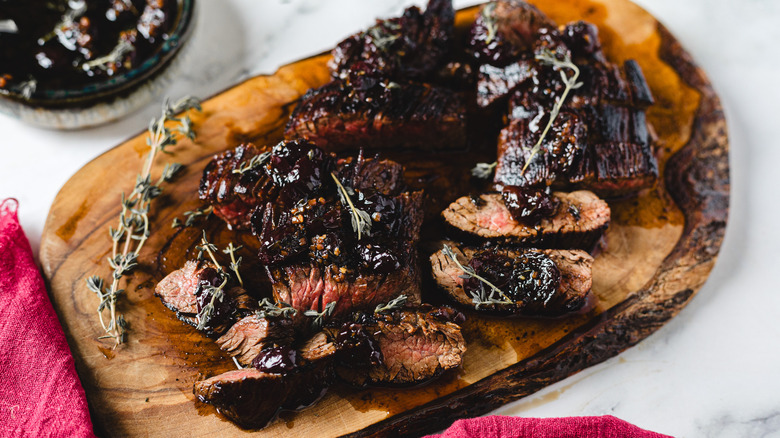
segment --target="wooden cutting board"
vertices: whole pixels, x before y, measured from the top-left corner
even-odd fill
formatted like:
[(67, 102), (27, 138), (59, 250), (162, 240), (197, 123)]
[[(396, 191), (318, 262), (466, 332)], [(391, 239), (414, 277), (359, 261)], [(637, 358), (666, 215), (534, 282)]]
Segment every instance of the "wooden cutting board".
[[(610, 203), (614, 220), (606, 236), (607, 249), (598, 254), (593, 269), (598, 306), (586, 315), (565, 320), (545, 321), (492, 319), (470, 314), (464, 329), (469, 348), (462, 369), (426, 386), (402, 390), (355, 389), (337, 385), (315, 406), (298, 413), (287, 413), (257, 435), (278, 436), (290, 433), (310, 436), (419, 434), (443, 428), (456, 418), (481, 414), (602, 361), (639, 342), (677, 314), (704, 283), (716, 259), (727, 220), (729, 197), (728, 143), (723, 111), (706, 77), (669, 32), (650, 15), (627, 0), (540, 0), (533, 2), (559, 23), (582, 19), (598, 24), (607, 56), (617, 63), (632, 57), (641, 64), (657, 102), (647, 113), (655, 132), (662, 175), (657, 186), (635, 198)], [(327, 82), (326, 54), (287, 65), (272, 75), (252, 78), (206, 101), (194, 118), (198, 139), (177, 144), (172, 159), (187, 166), (183, 174), (152, 207), (153, 232), (141, 255), (141, 268), (131, 277), (119, 309), (130, 324), (129, 341), (113, 351), (98, 341), (97, 298), (85, 288), (85, 278), (93, 274), (109, 275), (105, 262), (110, 250), (108, 227), (118, 218), (120, 191), (129, 192), (147, 151), (143, 135), (127, 141), (90, 162), (66, 183), (53, 203), (42, 237), (40, 259), (50, 287), (52, 300), (65, 329), (89, 402), (97, 433), (106, 436), (241, 436), (248, 433), (215, 415), (213, 408), (195, 403), (191, 385), (197, 379), (234, 368), (212, 341), (180, 322), (153, 295), (154, 284), (193, 255), (200, 228), (171, 229), (171, 220), (200, 205), (195, 194), (202, 170), (212, 155), (244, 141), (266, 144), (278, 142), (293, 102), (306, 90)], [(437, 207), (468, 191), (468, 168), (495, 155), (494, 147), (484, 147), (470, 153), (445, 155), (397, 154), (390, 156), (407, 164), (411, 183), (424, 186)], [(213, 241), (224, 244), (231, 240), (255, 247), (251, 237), (228, 232), (214, 219), (203, 225)], [(458, 12), (458, 28), (465, 29), (475, 16), (476, 8)], [(435, 216), (427, 225), (427, 238), (436, 238)], [(438, 300), (437, 291), (426, 288), (426, 299)], [(162, 160), (154, 167), (158, 175)]]

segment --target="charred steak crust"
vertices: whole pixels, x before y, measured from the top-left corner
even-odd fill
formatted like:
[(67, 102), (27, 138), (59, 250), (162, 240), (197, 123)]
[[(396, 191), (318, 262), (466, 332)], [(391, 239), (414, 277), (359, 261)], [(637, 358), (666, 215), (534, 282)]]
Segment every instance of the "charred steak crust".
[(542, 219), (537, 226), (528, 226), (515, 220), (503, 201), (500, 193), (481, 194), (477, 199), (467, 196), (458, 199), (442, 212), (442, 217), (446, 223), (464, 237), (474, 242), (488, 240), (494, 242), (543, 248), (573, 248), (591, 250), (610, 223), (610, 210), (608, 204), (589, 191), (576, 191), (571, 193), (554, 192), (553, 196), (559, 201), (554, 215)]
[[(591, 268), (594, 258), (582, 250), (550, 250), (491, 248), (492, 253), (504, 255), (513, 259), (519, 257), (526, 251), (543, 253), (552, 260), (560, 273), (560, 283), (556, 292), (544, 300), (544, 304), (540, 309), (536, 304), (532, 307), (519, 302), (512, 304), (494, 304), (481, 306), (479, 310), (486, 313), (532, 317), (558, 317), (589, 311), (595, 304), (595, 298), (591, 290), (592, 284)], [(460, 305), (471, 309), (475, 308), (472, 298), (464, 288), (463, 271), (440, 250), (430, 256), (434, 279), (450, 298)], [(478, 250), (472, 248), (460, 248), (450, 245), (460, 264), (467, 265)]]
[(451, 0), (430, 0), (424, 13), (417, 6), (408, 7), (400, 17), (380, 20), (372, 27), (349, 37), (337, 45), (328, 64), (333, 76), (344, 80), (357, 73), (361, 76), (390, 78), (396, 80), (429, 80), (446, 62), (452, 50), (454, 39), (454, 11)]
[(426, 150), (445, 149), (451, 150), (465, 148), (466, 118), (464, 101), (460, 94), (450, 90), (426, 84), (381, 80), (369, 88), (363, 89), (355, 88), (342, 80), (336, 80), (319, 88), (311, 90), (305, 94), (291, 116), (284, 135), (287, 139), (304, 138), (329, 151), (356, 150), (361, 148), (380, 149), (393, 149), (402, 148)]
[[(355, 365), (352, 361), (339, 360), (337, 354), (336, 372), (339, 377), (353, 385), (362, 386), (408, 386), (422, 383), (437, 377), (447, 370), (459, 367), (466, 349), (460, 326), (440, 317), (442, 310), (428, 308), (396, 310), (389, 314), (360, 315), (352, 325), (359, 325), (378, 346), (381, 353), (381, 360), (375, 363)], [(331, 337), (335, 337), (337, 329), (329, 329)]]

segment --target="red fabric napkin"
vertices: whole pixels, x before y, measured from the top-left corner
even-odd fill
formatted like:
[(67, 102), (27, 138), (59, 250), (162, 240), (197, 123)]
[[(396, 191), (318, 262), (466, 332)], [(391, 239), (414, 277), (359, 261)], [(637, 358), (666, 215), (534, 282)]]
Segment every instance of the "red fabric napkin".
[(31, 248), (17, 218), (18, 203), (13, 198), (0, 202), (0, 437), (94, 437), (85, 394), (75, 370), (74, 362), (61, 326), (48, 297), (44, 283), (33, 258)]
[(455, 438), (580, 438), (586, 437), (591, 438), (671, 438), (668, 436), (645, 430), (612, 416), (553, 418), (530, 418), (499, 416), (489, 416), (457, 421), (440, 435), (432, 435), (428, 437)]

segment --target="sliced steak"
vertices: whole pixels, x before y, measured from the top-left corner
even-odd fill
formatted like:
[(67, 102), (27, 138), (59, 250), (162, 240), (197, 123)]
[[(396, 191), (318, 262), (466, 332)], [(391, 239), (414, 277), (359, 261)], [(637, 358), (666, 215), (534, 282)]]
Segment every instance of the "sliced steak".
[(576, 191), (570, 193), (554, 192), (553, 196), (557, 202), (554, 213), (544, 218), (536, 225), (528, 225), (517, 220), (507, 206), (500, 193), (491, 193), (473, 197), (466, 196), (458, 199), (442, 212), (445, 222), (469, 237), (507, 243), (546, 248), (575, 248), (591, 250), (611, 222), (609, 205), (590, 191)]
[(205, 269), (212, 266), (208, 263), (204, 261), (196, 261), (192, 260), (186, 262), (183, 268), (172, 272), (159, 282), (155, 288), (155, 295), (161, 298), (162, 303), (167, 307), (175, 312), (186, 314), (197, 314), (197, 298), (195, 294), (199, 284), (200, 273)]
[(403, 148), (424, 150), (461, 149), (465, 146), (465, 105), (461, 96), (449, 90), (425, 84), (382, 80), (369, 88), (356, 88), (341, 80), (336, 80), (317, 89), (311, 90), (305, 94), (291, 116), (284, 136), (289, 139), (304, 138), (329, 151), (368, 149), (388, 149)]
[(338, 376), (354, 385), (405, 386), (415, 385), (431, 380), (446, 371), (460, 366), (466, 349), (465, 342), (459, 326), (448, 319), (453, 316), (452, 309), (432, 309), (427, 307), (416, 310), (396, 310), (389, 314), (360, 314), (340, 327), (328, 329), (340, 351), (337, 355), (336, 370)]
[(220, 348), (235, 358), (243, 365), (250, 365), (263, 348), (292, 344), (294, 335), (292, 319), (282, 317), (262, 317), (256, 314), (252, 314), (241, 319), (237, 322), (223, 335), (216, 341)]
[(454, 30), (454, 12), (451, 0), (430, 0), (424, 13), (415, 6), (406, 9), (401, 17), (381, 20), (365, 31), (354, 35), (339, 43), (332, 53), (333, 57), (328, 64), (334, 77), (345, 79), (351, 76), (375, 76), (397, 80), (429, 80), (439, 68), (445, 64), (452, 49)]
[(307, 342), (299, 351), (286, 346), (267, 348), (262, 350), (253, 362), (253, 367), (231, 371), (194, 383), (194, 392), (199, 401), (215, 406), (218, 412), (244, 428), (253, 429), (265, 427), (282, 408), (296, 410), (313, 404), (324, 394), (333, 379), (333, 370), (332, 365), (335, 349), (324, 334), (320, 333)]
[(595, 299), (591, 291), (592, 281), (591, 266), (594, 258), (582, 250), (548, 250), (491, 248), (483, 250), (468, 248), (461, 249), (450, 246), (452, 253), (463, 266), (472, 269), (499, 289), (500, 294), (477, 279), (468, 275), (441, 249), (430, 257), (434, 278), (442, 289), (458, 304), (487, 313), (533, 317), (559, 317), (589, 311), (595, 304)]
[(220, 282), (217, 270), (211, 262), (203, 261), (188, 261), (183, 268), (172, 272), (159, 282), (155, 289), (155, 295), (159, 296), (164, 305), (175, 312), (179, 319), (201, 330), (208, 335), (217, 335), (223, 333), (240, 317), (256, 308), (255, 302), (242, 287), (234, 286), (229, 283), (224, 288), (224, 299), (215, 301), (212, 315), (207, 322), (199, 324), (198, 314), (211, 300), (211, 293), (207, 290), (209, 286), (218, 286)]
[[(276, 299), (288, 303), (298, 311), (297, 321), (300, 325), (311, 321), (302, 315), (309, 310), (323, 312), (328, 304), (335, 303), (332, 313), (326, 317), (325, 321), (342, 318), (357, 310), (368, 310), (393, 299), (402, 294), (406, 295), (411, 303), (420, 303), (421, 297), (419, 274), (416, 261), (405, 261), (401, 269), (386, 273), (369, 273), (352, 275), (342, 272), (337, 266), (297, 265), (268, 269)], [(415, 258), (417, 252), (410, 250)]]
[(217, 412), (223, 415), (243, 428), (250, 429), (262, 428), (275, 418), (277, 413), (286, 400), (292, 388), (287, 378), (279, 374), (265, 373), (253, 368), (248, 368), (228, 372), (194, 383), (194, 393), (199, 401), (215, 406)]

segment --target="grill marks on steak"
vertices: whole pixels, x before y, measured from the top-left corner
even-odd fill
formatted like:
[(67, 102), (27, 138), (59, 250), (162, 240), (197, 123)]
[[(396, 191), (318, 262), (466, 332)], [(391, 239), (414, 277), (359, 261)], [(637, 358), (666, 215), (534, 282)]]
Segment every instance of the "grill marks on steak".
[[(424, 306), (418, 309), (407, 309), (394, 311), (389, 314), (358, 314), (353, 319), (340, 327), (326, 329), (332, 338), (349, 341), (345, 344), (359, 352), (347, 350), (337, 355), (336, 372), (339, 377), (354, 385), (407, 386), (423, 383), (437, 377), (447, 370), (459, 367), (466, 349), (465, 342), (459, 326), (447, 318), (456, 315), (463, 316), (446, 307), (438, 308)], [(358, 356), (371, 352), (364, 349), (367, 342), (381, 353), (380, 360), (369, 360)], [(340, 345), (337, 339), (336, 346)]]
[(547, 248), (577, 248), (590, 250), (611, 222), (609, 205), (590, 191), (576, 191), (571, 193), (555, 192), (551, 195), (559, 202), (553, 216), (545, 217), (537, 226), (530, 226), (517, 221), (506, 206), (500, 193), (482, 194), (477, 199), (467, 196), (459, 198), (441, 213), (447, 224), (462, 232), (468, 237), (518, 245)]
[(358, 88), (343, 80), (337, 80), (306, 93), (292, 114), (285, 132), (285, 138), (304, 138), (329, 151), (356, 150), (364, 147), (374, 149), (403, 148), (418, 148), (424, 150), (449, 149), (459, 149), (465, 146), (465, 104), (460, 94), (432, 85), (401, 81), (395, 83), (382, 78), (369, 88)]
[[(553, 262), (560, 276), (558, 285), (553, 294), (537, 294), (532, 291), (527, 297), (512, 304), (494, 304), (480, 305), (477, 310), (495, 314), (507, 314), (532, 317), (560, 317), (575, 313), (583, 313), (589, 311), (595, 304), (595, 298), (591, 290), (592, 284), (591, 267), (594, 259), (583, 250), (551, 250), (492, 248), (482, 251), (467, 247), (459, 248), (449, 245), (461, 264), (467, 266), (475, 256), (484, 256), (486, 252), (510, 259), (517, 259), (527, 252), (544, 254)], [(434, 278), (440, 287), (458, 304), (475, 309), (475, 304), (471, 295), (464, 287), (464, 271), (440, 250), (430, 256)]]
[[(546, 186), (586, 188), (608, 196), (624, 195), (652, 185), (657, 177), (658, 172), (645, 119), (645, 108), (654, 101), (637, 62), (630, 60), (619, 66), (608, 62), (603, 54), (596, 26), (580, 21), (557, 27), (535, 8), (520, 1), (499, 0), (485, 5), (470, 31), (469, 54), (478, 63), (477, 102), (482, 108), (509, 98), (508, 125), (499, 133), (498, 160), (494, 181), (498, 184), (527, 187)], [(539, 153), (531, 153), (549, 119), (550, 112), (565, 88), (559, 70), (534, 58), (548, 50), (561, 58), (570, 57), (580, 70), (580, 87), (571, 91), (550, 131), (543, 140)]]

